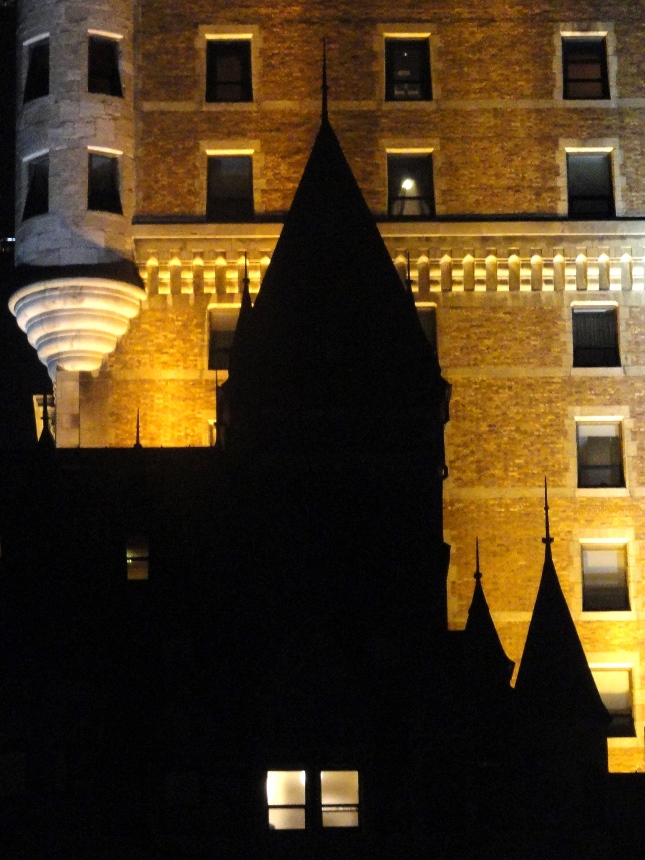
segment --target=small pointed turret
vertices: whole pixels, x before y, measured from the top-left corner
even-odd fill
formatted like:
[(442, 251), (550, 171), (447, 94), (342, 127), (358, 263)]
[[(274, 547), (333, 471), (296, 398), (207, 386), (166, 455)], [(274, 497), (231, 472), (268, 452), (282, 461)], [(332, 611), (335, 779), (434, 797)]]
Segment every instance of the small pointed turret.
[(140, 410), (138, 407), (136, 418), (136, 433), (135, 442), (133, 446), (136, 450), (142, 448), (140, 437)]
[(475, 587), (464, 633), (465, 642), (466, 671), (470, 681), (470, 685), (485, 695), (496, 689), (509, 687), (514, 665), (505, 653), (494, 624), (481, 582), (482, 577), (479, 560), (479, 543), (477, 538), (476, 543), (476, 554)]
[(561, 588), (552, 557), (547, 484), (545, 478), (545, 538), (545, 555), (541, 579), (516, 683), (516, 691), (521, 709), (554, 718), (562, 717), (576, 721), (590, 718), (608, 721), (607, 712), (598, 692), (575, 626)]
[(42, 414), (43, 424), (41, 433), (38, 442), (38, 446), (47, 449), (55, 449), (56, 446), (54, 437), (51, 431), (48, 407), (48, 396), (45, 392), (43, 395), (43, 410)]

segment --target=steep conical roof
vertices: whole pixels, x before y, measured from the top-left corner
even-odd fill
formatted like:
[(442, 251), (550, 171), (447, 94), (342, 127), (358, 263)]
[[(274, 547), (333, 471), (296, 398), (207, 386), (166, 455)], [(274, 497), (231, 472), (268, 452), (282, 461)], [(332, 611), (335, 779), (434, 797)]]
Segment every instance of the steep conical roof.
[(477, 541), (476, 558), (475, 587), (464, 633), (465, 645), (466, 671), (472, 685), (487, 690), (509, 686), (515, 663), (506, 656), (494, 624), (481, 582), (482, 577), (479, 567), (479, 546)]
[(607, 711), (600, 697), (556, 573), (551, 550), (552, 539), (549, 532), (548, 505), (545, 499), (546, 528), (544, 565), (534, 609), (519, 670), (515, 689), (520, 707), (548, 718), (555, 717), (574, 722), (588, 719), (609, 720)]
[(411, 296), (405, 291), (378, 230), (324, 111), (322, 122), (270, 264), (251, 313), (244, 316), (244, 336), (234, 342), (227, 393), (233, 416), (245, 414), (247, 422), (261, 410), (297, 410), (301, 419), (304, 413), (341, 414), (347, 428), (358, 415), (363, 424), (388, 421), (388, 416), (413, 407), (435, 412), (445, 390), (435, 355), (422, 330)]

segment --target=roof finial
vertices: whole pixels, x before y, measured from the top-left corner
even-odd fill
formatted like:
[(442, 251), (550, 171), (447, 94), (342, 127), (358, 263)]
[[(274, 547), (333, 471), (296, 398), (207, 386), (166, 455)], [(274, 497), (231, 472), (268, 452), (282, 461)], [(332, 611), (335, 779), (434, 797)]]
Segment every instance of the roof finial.
[(133, 446), (135, 448), (141, 448), (142, 446), (140, 440), (140, 410), (138, 407), (137, 411), (136, 422), (136, 437), (135, 442)]
[(328, 120), (328, 95), (327, 72), (326, 49), (326, 39), (323, 37), (323, 52), (322, 75), (322, 120)]
[(406, 271), (406, 284), (408, 292), (412, 293), (411, 265), (410, 260), (410, 255), (409, 251), (406, 251), (407, 268)]
[(548, 490), (547, 485), (547, 479), (545, 475), (544, 484), (544, 497), (545, 505), (544, 503), (545, 519), (545, 536), (542, 540), (542, 542), (548, 545), (552, 543), (554, 539), (550, 536), (549, 519)]
[(48, 406), (48, 397), (47, 393), (43, 393), (43, 405), (42, 418), (43, 424), (41, 434), (39, 440), (38, 439), (39, 444), (48, 447), (55, 447), (55, 441), (51, 430)]
[(476, 539), (476, 570), (473, 578), (477, 581), (481, 580), (482, 576), (480, 569), (479, 546), (478, 536)]
[(250, 279), (248, 273), (248, 258), (246, 250), (244, 253), (244, 276), (242, 282), (243, 286), (241, 300), (241, 314), (243, 309), (250, 309), (251, 305), (250, 290)]

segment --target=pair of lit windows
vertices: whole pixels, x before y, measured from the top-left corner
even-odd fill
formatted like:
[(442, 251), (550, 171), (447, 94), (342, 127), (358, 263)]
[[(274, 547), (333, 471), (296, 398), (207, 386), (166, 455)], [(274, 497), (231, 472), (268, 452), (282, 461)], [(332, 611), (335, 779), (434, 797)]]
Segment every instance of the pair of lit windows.
[[(119, 65), (119, 39), (96, 35), (89, 35), (88, 40), (88, 63), (87, 92), (122, 97), (123, 93)], [(50, 94), (50, 48), (49, 39), (42, 39), (28, 45), (27, 70), (23, 99), (25, 103)]]
[(355, 828), (359, 826), (359, 776), (356, 770), (329, 770), (314, 772), (302, 771), (271, 771), (267, 773), (266, 788), (269, 828), (277, 830), (303, 830), (311, 827), (336, 828)]
[[(122, 214), (119, 177), (119, 165), (118, 156), (89, 151), (88, 156), (88, 191), (87, 206), (89, 210)], [(27, 188), (22, 218), (23, 222), (35, 216), (45, 214), (49, 211), (49, 153), (28, 160), (26, 167), (27, 171), (26, 184)]]
[(605, 668), (597, 667), (592, 667), (591, 671), (602, 700), (610, 714), (611, 720), (607, 733), (609, 737), (623, 737), (636, 736), (633, 712), (632, 672), (629, 667), (609, 667)]

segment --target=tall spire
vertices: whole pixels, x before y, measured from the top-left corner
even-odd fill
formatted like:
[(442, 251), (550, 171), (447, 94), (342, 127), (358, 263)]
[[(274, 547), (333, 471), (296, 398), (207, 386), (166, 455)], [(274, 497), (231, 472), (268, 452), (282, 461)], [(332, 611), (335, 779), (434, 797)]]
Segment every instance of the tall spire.
[(140, 440), (140, 410), (141, 409), (137, 408), (136, 423), (136, 433), (135, 442), (133, 446), (134, 448), (138, 449), (142, 447)]
[(545, 523), (545, 537), (541, 540), (548, 548), (553, 543), (553, 539), (550, 535), (549, 514), (548, 493), (547, 479), (545, 475), (544, 482), (544, 501)]
[(322, 73), (322, 110), (321, 114), (323, 122), (328, 120), (328, 94), (327, 71), (326, 46), (326, 39), (323, 37), (323, 50)]

